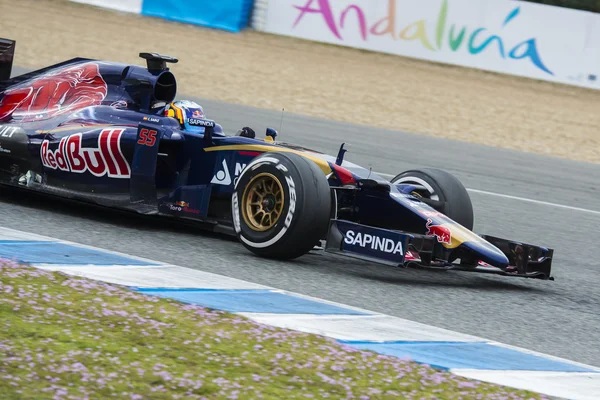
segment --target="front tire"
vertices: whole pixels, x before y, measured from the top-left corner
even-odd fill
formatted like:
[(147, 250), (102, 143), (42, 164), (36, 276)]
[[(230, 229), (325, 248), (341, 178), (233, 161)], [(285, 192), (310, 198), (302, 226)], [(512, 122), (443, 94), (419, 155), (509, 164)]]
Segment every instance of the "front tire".
[(283, 260), (293, 259), (308, 253), (321, 238), (325, 236), (328, 228), (331, 206), (331, 195), (329, 185), (323, 172), (315, 163), (295, 153), (285, 153), (269, 152), (256, 157), (242, 172), (236, 184), (232, 198), (233, 225), (238, 238), (247, 249), (260, 256)]
[(416, 169), (403, 172), (393, 178), (390, 182), (396, 184), (413, 184), (425, 187), (425, 190), (417, 192), (416, 194), (426, 199), (435, 200), (441, 204), (437, 207), (433, 207), (438, 211), (444, 214), (469, 230), (473, 230), (474, 222), (474, 216), (473, 209), (469, 194), (461, 182), (453, 175), (443, 170), (431, 168), (425, 168), (421, 169)]

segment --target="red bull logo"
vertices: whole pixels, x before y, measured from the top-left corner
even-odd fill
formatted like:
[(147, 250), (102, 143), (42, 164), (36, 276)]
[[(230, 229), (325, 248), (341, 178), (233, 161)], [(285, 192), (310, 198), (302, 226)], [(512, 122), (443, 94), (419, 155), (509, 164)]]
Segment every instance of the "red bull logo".
[(192, 116), (192, 118), (198, 118), (200, 119), (204, 117), (203, 113), (199, 110), (194, 110)]
[(177, 206), (184, 207), (188, 207), (189, 205), (190, 204), (184, 201), (179, 201), (175, 203)]
[(121, 149), (121, 139), (124, 129), (105, 129), (98, 135), (97, 147), (88, 148), (82, 146), (83, 135), (79, 133), (61, 139), (56, 150), (49, 149), (50, 141), (43, 140), (40, 150), (41, 161), (44, 167), (52, 169), (75, 173), (83, 173), (88, 172), (97, 177), (107, 176), (111, 178), (129, 178), (131, 171)]
[(6, 91), (0, 102), (0, 121), (4, 120), (11, 116), (20, 118), (22, 122), (26, 122), (50, 118), (89, 106), (101, 104), (108, 92), (107, 85), (99, 71), (99, 66), (94, 63), (86, 63), (62, 68), (54, 72), (50, 72), (40, 75), (28, 83)]
[(428, 218), (426, 225), (427, 230), (426, 235), (433, 236), (437, 237), (437, 242), (450, 245), (452, 242), (450, 229), (444, 226), (438, 225), (432, 225), (432, 220)]

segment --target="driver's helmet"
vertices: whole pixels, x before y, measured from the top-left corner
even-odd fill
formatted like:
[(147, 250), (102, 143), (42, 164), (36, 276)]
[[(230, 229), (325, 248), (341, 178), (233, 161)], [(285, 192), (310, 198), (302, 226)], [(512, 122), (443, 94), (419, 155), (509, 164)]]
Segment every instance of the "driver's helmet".
[[(201, 126), (196, 126), (190, 123), (190, 119), (205, 119), (205, 115), (202, 106), (192, 101), (186, 100), (179, 100), (172, 102), (165, 107), (164, 115), (175, 119), (179, 122), (181, 129), (187, 132), (198, 133), (204, 133), (205, 128)], [(215, 133), (222, 133), (222, 129), (219, 124), (215, 124)]]
[(165, 108), (164, 115), (176, 119), (179, 123), (181, 128), (185, 131), (203, 133), (204, 127), (192, 126), (188, 123), (190, 118), (197, 119), (204, 119), (204, 112), (202, 107), (198, 104), (194, 102), (186, 100), (180, 100), (169, 103)]

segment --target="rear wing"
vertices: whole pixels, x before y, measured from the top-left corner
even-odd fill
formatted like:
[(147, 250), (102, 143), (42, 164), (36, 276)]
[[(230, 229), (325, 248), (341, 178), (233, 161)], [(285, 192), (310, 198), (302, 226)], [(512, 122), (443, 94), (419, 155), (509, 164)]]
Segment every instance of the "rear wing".
[(16, 42), (13, 40), (0, 38), (0, 82), (10, 79), (12, 70), (15, 48)]

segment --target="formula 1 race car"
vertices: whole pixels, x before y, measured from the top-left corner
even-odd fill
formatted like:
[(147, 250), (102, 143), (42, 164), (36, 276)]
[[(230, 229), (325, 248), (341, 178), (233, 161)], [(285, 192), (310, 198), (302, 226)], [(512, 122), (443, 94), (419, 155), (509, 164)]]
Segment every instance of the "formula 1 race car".
[(176, 119), (164, 115), (165, 107), (176, 98), (176, 78), (166, 65), (179, 60), (155, 53), (139, 53), (146, 62), (146, 67), (80, 58), (76, 58), (10, 79), (16, 42), (4, 39), (0, 43), (0, 183), (63, 197), (136, 212), (197, 221), (202, 227), (235, 235), (248, 250), (261, 256), (282, 260), (300, 257), (320, 245), (326, 252), (350, 256), (394, 266), (460, 270), (551, 280), (552, 249), (472, 232), (473, 210), (467, 191), (455, 177), (445, 171), (434, 169), (417, 169), (403, 172), (389, 181), (364, 168), (344, 160), (344, 143), (336, 157), (276, 141), (277, 132), (269, 127), (264, 139), (226, 134), (214, 128), (219, 124), (205, 118), (195, 118), (194, 124), (203, 128), (202, 133), (185, 131)]

